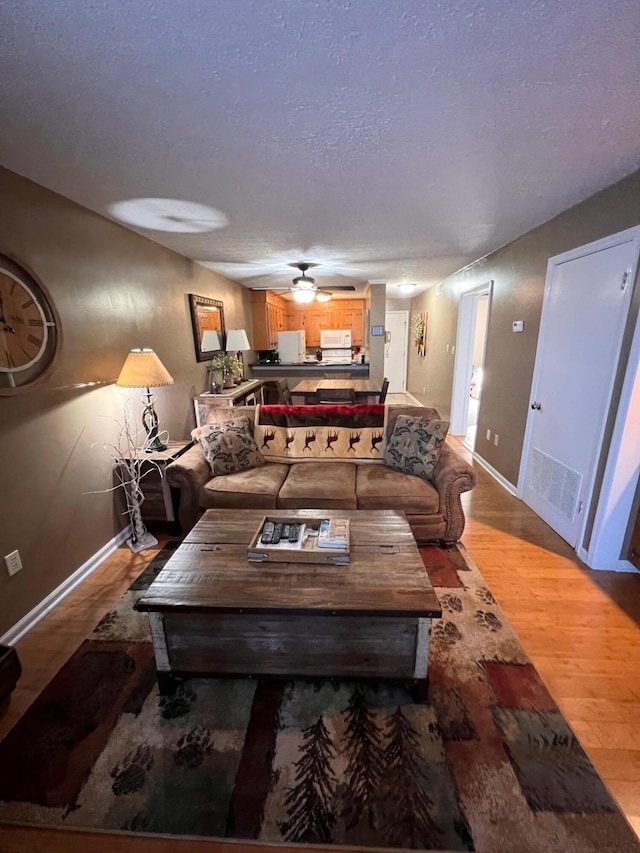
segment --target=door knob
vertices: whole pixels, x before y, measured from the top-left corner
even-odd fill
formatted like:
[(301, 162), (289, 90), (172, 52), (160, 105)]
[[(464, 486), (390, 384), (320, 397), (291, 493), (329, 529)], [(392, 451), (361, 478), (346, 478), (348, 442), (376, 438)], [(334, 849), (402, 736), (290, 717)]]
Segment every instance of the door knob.
[(537, 401), (535, 401), (531, 403), (531, 409), (536, 410), (541, 410), (541, 403)]

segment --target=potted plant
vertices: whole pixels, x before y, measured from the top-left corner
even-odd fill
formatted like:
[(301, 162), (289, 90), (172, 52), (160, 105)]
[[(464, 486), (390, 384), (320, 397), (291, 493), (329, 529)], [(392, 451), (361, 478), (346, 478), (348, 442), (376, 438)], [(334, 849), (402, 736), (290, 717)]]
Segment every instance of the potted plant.
[(234, 384), (234, 377), (240, 375), (241, 371), (241, 366), (237, 357), (224, 353), (219, 353), (212, 358), (208, 363), (208, 371), (212, 374), (218, 374), (222, 376), (222, 383), (217, 383), (227, 387), (232, 387)]

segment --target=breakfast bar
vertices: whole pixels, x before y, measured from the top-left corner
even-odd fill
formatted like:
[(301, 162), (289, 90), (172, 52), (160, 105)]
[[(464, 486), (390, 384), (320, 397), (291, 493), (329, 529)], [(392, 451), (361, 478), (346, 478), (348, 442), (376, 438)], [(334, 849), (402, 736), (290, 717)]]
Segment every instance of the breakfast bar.
[(271, 363), (253, 363), (249, 365), (252, 377), (258, 379), (270, 379), (285, 378), (289, 380), (289, 384), (293, 385), (295, 381), (307, 378), (322, 378), (327, 373), (344, 375), (344, 378), (368, 379), (369, 375), (369, 363), (354, 363), (338, 365), (312, 361), (314, 362), (292, 363), (277, 362)]

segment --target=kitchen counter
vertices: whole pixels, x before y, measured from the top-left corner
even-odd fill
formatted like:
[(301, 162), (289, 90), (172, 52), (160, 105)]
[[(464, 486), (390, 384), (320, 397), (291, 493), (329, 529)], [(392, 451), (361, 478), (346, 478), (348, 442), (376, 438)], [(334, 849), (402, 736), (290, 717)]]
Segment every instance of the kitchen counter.
[(322, 378), (325, 373), (337, 373), (356, 378), (369, 378), (369, 363), (336, 364), (315, 362), (267, 364), (260, 364), (254, 363), (249, 365), (253, 377), (257, 379), (280, 378), (294, 379), (309, 378)]

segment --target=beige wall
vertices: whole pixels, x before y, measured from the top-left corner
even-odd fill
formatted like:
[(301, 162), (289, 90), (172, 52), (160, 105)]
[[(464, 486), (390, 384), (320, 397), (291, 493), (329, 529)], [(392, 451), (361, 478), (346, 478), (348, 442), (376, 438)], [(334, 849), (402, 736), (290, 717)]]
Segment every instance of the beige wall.
[[(435, 407), (445, 419), (450, 417), (454, 358), (450, 347), (455, 346), (458, 306), (458, 301), (452, 290), (443, 287), (441, 295), (437, 295), (435, 287), (423, 292), (411, 301), (409, 324), (409, 346), (407, 390), (425, 405)], [(413, 315), (419, 312), (427, 312), (427, 329), (425, 355), (421, 357), (413, 341)]]
[[(0, 251), (27, 267), (44, 284), (57, 307), (62, 325), (62, 345), (53, 369), (43, 386), (21, 395), (0, 398), (0, 632), (0, 636), (105, 545), (125, 524), (114, 510), (114, 494), (86, 494), (109, 486), (111, 458), (91, 442), (114, 439), (114, 417), (121, 418), (124, 401), (131, 394), (110, 384), (95, 388), (75, 388), (80, 383), (114, 381), (130, 348), (143, 345), (154, 348), (176, 382), (173, 386), (157, 389), (157, 409), (162, 428), (169, 429), (171, 439), (186, 438), (194, 424), (191, 396), (204, 390), (205, 365), (196, 363), (187, 294), (191, 292), (223, 300), (227, 328), (245, 327), (251, 336), (248, 290), (120, 226), (10, 172), (0, 169)], [(25, 569), (10, 579), (1, 558), (18, 547)], [(133, 391), (136, 418), (140, 414), (139, 392)]]
[[(548, 258), (639, 224), (640, 220), (640, 172), (636, 172), (453, 276), (444, 282), (441, 297), (433, 287), (412, 300), (411, 311), (429, 311), (429, 323), (426, 358), (418, 358), (416, 348), (410, 345), (408, 390), (426, 404), (434, 406), (446, 417), (450, 416), (454, 358), (449, 351), (455, 341), (460, 293), (490, 280), (494, 281), (487, 342), (483, 389), (480, 409), (476, 452), (514, 485), (517, 481), (527, 416)], [(500, 435), (500, 445), (496, 447), (485, 439), (487, 428)], [(513, 320), (524, 320), (524, 333), (513, 334), (512, 327)]]

